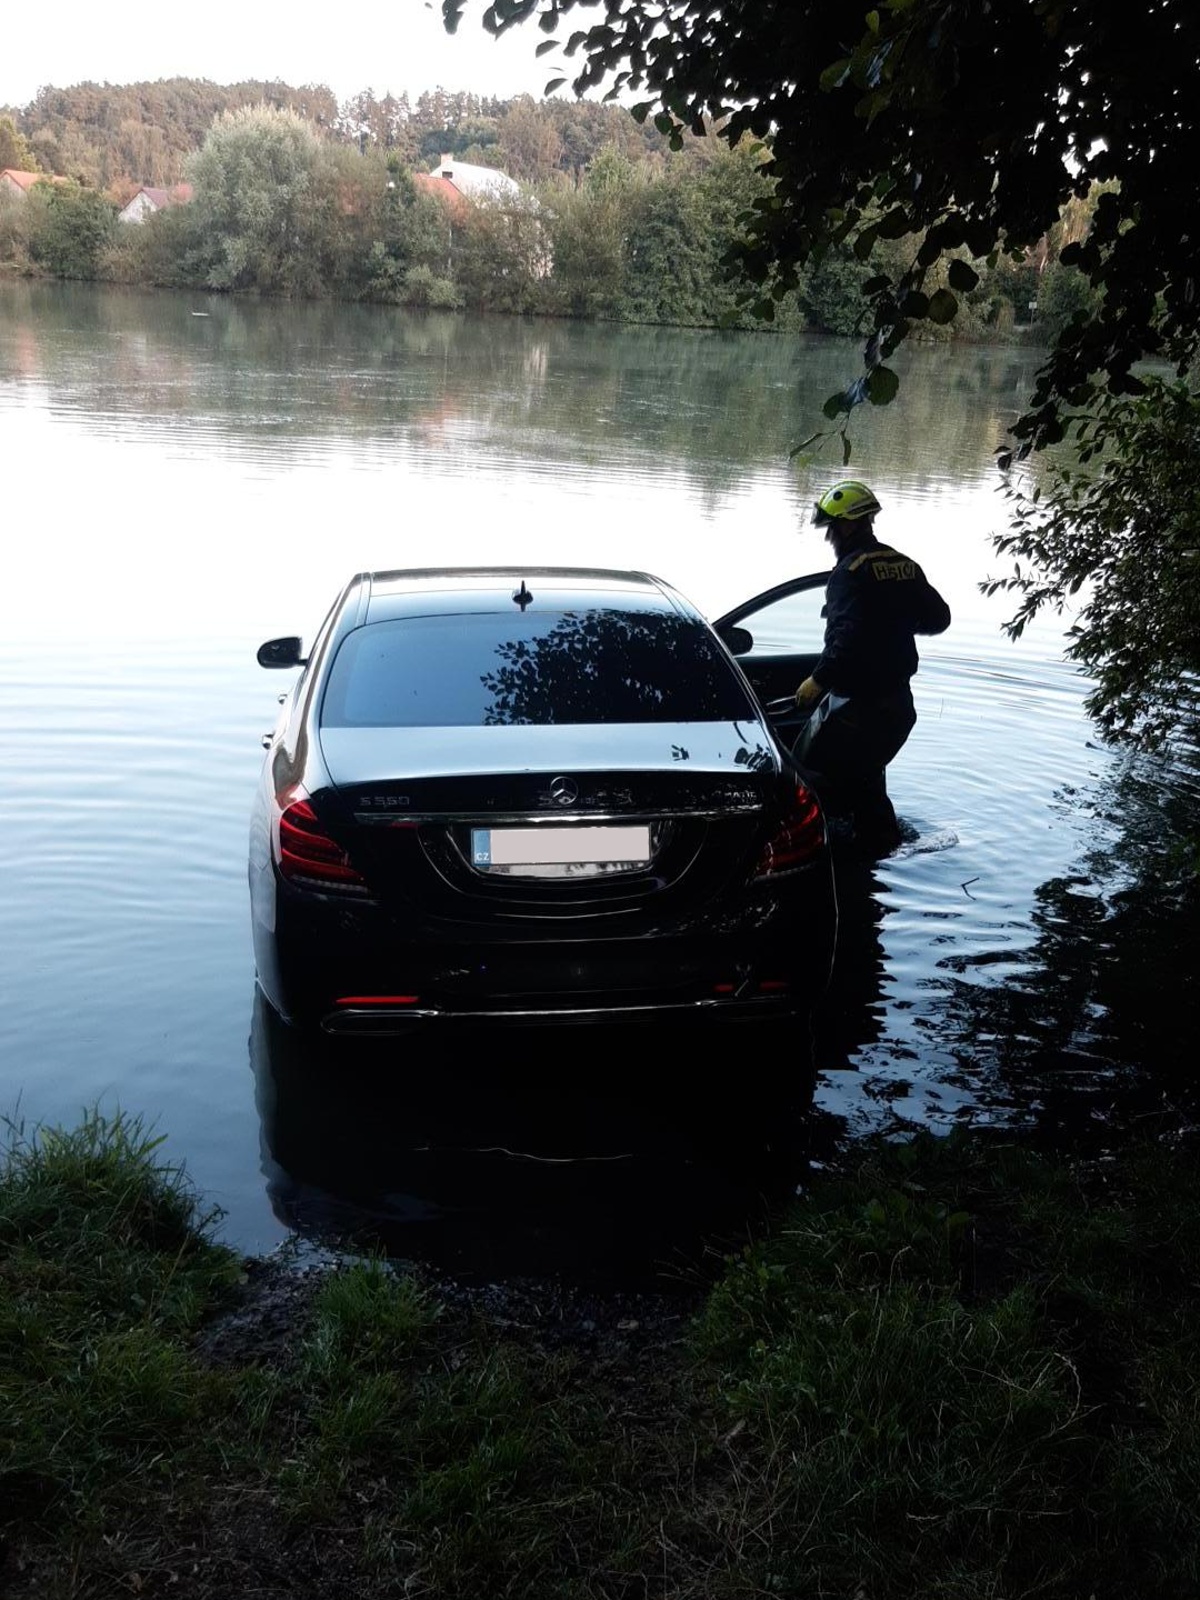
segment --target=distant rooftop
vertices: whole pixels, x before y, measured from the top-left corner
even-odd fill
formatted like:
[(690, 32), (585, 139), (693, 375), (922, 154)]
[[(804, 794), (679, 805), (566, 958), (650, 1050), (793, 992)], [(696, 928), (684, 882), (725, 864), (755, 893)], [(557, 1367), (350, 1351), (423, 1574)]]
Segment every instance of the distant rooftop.
[(437, 174), (415, 173), (413, 177), (414, 184), (420, 192), (430, 195), (440, 200), (455, 211), (464, 209), (466, 201), (465, 194), (448, 179)]
[(188, 203), (192, 199), (193, 191), (191, 183), (182, 182), (169, 188), (144, 185), (138, 190), (138, 194), (144, 194), (158, 210), (171, 205)]
[(0, 170), (0, 182), (6, 179), (26, 194), (37, 182), (64, 183), (69, 181), (62, 177), (39, 172), (30, 172), (19, 169), (8, 168)]
[(440, 163), (429, 176), (446, 179), (463, 194), (472, 199), (507, 199), (519, 196), (521, 187), (513, 178), (498, 170), (460, 161), (449, 154), (442, 156)]

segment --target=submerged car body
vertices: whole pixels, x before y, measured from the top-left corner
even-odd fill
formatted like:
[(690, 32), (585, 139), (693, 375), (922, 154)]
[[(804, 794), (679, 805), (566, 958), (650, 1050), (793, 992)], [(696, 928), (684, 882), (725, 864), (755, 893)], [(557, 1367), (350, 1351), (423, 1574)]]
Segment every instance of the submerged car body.
[(833, 948), (836, 903), (820, 805), (777, 741), (746, 677), (709, 623), (671, 588), (643, 574), (569, 569), (359, 573), (339, 596), (305, 659), (299, 639), (272, 640), (258, 652), (262, 665), (302, 667), (269, 743), (250, 830), (250, 887), (258, 984), (283, 1018), (337, 1032), (388, 1032), (441, 1018), (587, 1022), (656, 1013), (777, 1015), (803, 1009), (825, 985)]

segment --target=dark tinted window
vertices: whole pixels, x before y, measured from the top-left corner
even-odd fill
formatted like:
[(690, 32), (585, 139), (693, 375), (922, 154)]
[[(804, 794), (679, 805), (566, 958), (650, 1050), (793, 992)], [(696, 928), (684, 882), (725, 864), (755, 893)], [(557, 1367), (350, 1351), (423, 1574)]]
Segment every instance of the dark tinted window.
[(655, 611), (582, 609), (550, 613), (475, 613), (407, 618), (367, 625), (346, 636), (333, 664), (320, 715), (324, 727), (614, 723), (743, 719), (755, 714), (724, 652), (702, 627), (680, 615)]

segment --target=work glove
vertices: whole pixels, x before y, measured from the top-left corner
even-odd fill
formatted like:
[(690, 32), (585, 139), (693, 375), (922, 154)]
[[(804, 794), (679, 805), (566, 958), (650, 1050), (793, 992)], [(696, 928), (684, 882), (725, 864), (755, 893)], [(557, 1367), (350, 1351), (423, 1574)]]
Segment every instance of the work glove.
[(825, 693), (825, 689), (811, 676), (803, 681), (796, 691), (795, 696), (796, 705), (802, 709), (808, 709), (815, 705)]

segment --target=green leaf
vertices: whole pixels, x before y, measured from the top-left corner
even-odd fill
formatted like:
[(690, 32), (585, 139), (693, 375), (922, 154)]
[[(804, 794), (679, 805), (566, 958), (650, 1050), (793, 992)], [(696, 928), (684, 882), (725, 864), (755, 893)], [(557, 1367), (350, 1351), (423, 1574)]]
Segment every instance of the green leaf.
[(548, 96), (567, 82), (566, 76), (559, 76), (550, 80), (544, 87), (543, 94)]
[(548, 39), (538, 44), (535, 50), (535, 56), (539, 57), (556, 48), (558, 44), (557, 39)]
[(852, 450), (851, 438), (846, 434), (843, 434), (842, 465), (847, 466), (851, 460)]
[(904, 206), (896, 206), (885, 215), (876, 226), (877, 236), (884, 239), (897, 239), (913, 231), (912, 217)]
[(995, 227), (982, 219), (968, 224), (963, 230), (964, 241), (971, 254), (978, 258), (984, 258), (996, 245)]
[(878, 10), (872, 10), (866, 14), (866, 25), (869, 32), (878, 35), (880, 28), (880, 14)]
[(832, 63), (824, 69), (819, 78), (819, 86), (822, 91), (829, 92), (841, 86), (846, 80), (850, 72), (851, 62), (849, 58), (842, 58)]
[(827, 398), (822, 407), (823, 415), (830, 420), (834, 420), (848, 409), (844, 393), (838, 392)]
[(948, 280), (951, 288), (966, 293), (975, 288), (979, 281), (979, 275), (968, 263), (956, 258), (949, 263), (948, 274)]
[(941, 288), (934, 293), (929, 302), (928, 319), (939, 326), (949, 324), (954, 318), (958, 309), (958, 302), (955, 296), (949, 289)]
[(867, 397), (871, 404), (878, 406), (888, 405), (894, 400), (899, 388), (899, 378), (895, 371), (885, 366), (878, 366), (870, 372), (867, 382)]

